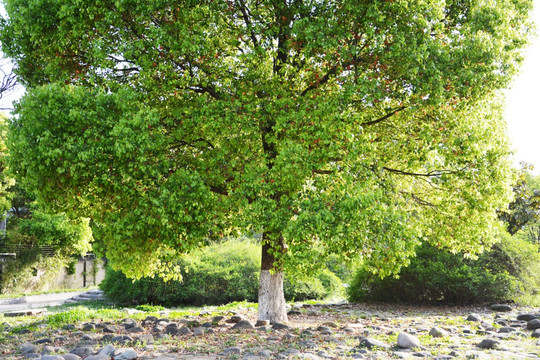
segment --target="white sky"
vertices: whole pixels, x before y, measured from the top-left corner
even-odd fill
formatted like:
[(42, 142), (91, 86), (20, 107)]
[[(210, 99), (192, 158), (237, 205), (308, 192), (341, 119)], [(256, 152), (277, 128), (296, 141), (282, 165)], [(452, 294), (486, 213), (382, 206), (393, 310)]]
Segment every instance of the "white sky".
[[(508, 129), (508, 134), (512, 143), (515, 153), (515, 159), (516, 163), (523, 161), (534, 165), (534, 174), (540, 174), (540, 36), (537, 35), (535, 39), (525, 54), (525, 61), (521, 70), (520, 74), (507, 94), (507, 103), (505, 113)], [(11, 102), (19, 98), (25, 89), (19, 88), (8, 94), (4, 94), (0, 100), (0, 108), (5, 107), (11, 107)], [(535, 9), (533, 17), (538, 27), (538, 33), (540, 33), (540, 0), (534, 0), (535, 4)], [(3, 14), (3, 7), (0, 0), (0, 10)]]
[(533, 16), (538, 28), (536, 37), (533, 43), (527, 51), (524, 63), (520, 74), (514, 83), (507, 95), (507, 102), (505, 116), (508, 127), (508, 133), (513, 146), (516, 151), (515, 158), (516, 162), (524, 161), (533, 164), (535, 168), (533, 173), (540, 174), (540, 36), (537, 34), (540, 33), (540, 0), (535, 0), (535, 11)]

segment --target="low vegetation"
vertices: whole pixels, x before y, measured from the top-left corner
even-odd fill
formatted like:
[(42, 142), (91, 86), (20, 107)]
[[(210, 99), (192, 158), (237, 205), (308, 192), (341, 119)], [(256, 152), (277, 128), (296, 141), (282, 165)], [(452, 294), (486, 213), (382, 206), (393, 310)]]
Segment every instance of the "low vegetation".
[(353, 302), (372, 301), (422, 303), (469, 304), (491, 302), (527, 300), (530, 304), (538, 296), (537, 291), (540, 280), (540, 255), (537, 246), (504, 233), (502, 240), (489, 251), (482, 254), (475, 260), (465, 258), (462, 253), (453, 254), (430, 245), (422, 245), (408, 267), (402, 269), (398, 278), (390, 277), (382, 279), (362, 268), (357, 271), (348, 290), (348, 299)]
[[(260, 246), (252, 240), (246, 239), (235, 239), (206, 247), (180, 259), (178, 264), (181, 269), (182, 281), (166, 281), (158, 277), (152, 278), (148, 277), (133, 281), (119, 271), (115, 271), (109, 268), (105, 278), (100, 286), (111, 299), (121, 303), (134, 305), (141, 304), (152, 304), (169, 306), (188, 305), (218, 305), (238, 301), (257, 302), (258, 282), (260, 263)], [(287, 301), (295, 300), (322, 299), (332, 296), (339, 295), (343, 288), (341, 281), (334, 273), (326, 269), (312, 277), (286, 277), (284, 284), (285, 297)]]

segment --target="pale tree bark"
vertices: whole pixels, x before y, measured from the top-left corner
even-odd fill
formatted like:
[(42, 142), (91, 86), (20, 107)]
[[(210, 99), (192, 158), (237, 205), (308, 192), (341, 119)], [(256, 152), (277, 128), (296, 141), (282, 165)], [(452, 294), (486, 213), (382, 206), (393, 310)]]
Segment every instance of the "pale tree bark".
[[(285, 304), (283, 285), (283, 270), (274, 268), (275, 257), (268, 251), (273, 247), (266, 241), (270, 241), (263, 233), (263, 241), (261, 263), (260, 281), (258, 303), (258, 320), (267, 320), (271, 323), (283, 323), (288, 321)], [(281, 239), (278, 245), (278, 250), (283, 250), (283, 240)]]

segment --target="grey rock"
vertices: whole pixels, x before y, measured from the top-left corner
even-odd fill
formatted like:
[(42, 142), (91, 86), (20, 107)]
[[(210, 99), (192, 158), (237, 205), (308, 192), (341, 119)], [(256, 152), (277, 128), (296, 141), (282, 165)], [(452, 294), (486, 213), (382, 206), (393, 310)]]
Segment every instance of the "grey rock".
[(106, 325), (103, 329), (103, 332), (108, 333), (115, 333), (117, 330), (115, 326), (110, 325)]
[(291, 310), (288, 312), (287, 313), (288, 316), (301, 315), (301, 312), (297, 310)]
[(535, 329), (531, 335), (531, 337), (536, 338), (540, 338), (540, 327), (539, 329)]
[(334, 322), (333, 322), (329, 321), (331, 322), (326, 322), (321, 325), (323, 326), (327, 326), (333, 328), (338, 328), (338, 325)]
[(46, 346), (42, 349), (41, 354), (44, 355), (49, 355), (54, 353), (55, 351), (53, 347), (51, 346)]
[(266, 349), (262, 350), (257, 354), (261, 357), (268, 358), (270, 358), (272, 356), (272, 352), (270, 350)]
[(256, 325), (255, 323), (255, 327), (266, 326), (270, 324), (269, 320), (257, 320)]
[(500, 334), (501, 333), (508, 333), (515, 332), (517, 328), (511, 327), (506, 326), (499, 329)]
[(77, 327), (73, 324), (67, 324), (63, 326), (62, 329), (65, 330), (69, 330), (69, 331), (77, 329), (75, 328)]
[(112, 334), (107, 334), (103, 336), (101, 340), (103, 342), (111, 342), (112, 340), (115, 336)]
[(510, 306), (506, 304), (494, 304), (490, 306), (489, 305), (489, 309), (494, 311), (501, 312), (509, 312), (513, 310), (514, 309)]
[(43, 355), (42, 357), (41, 355), (41, 360), (64, 360), (64, 358), (62, 356), (58, 355)]
[(232, 327), (232, 330), (243, 329), (252, 329), (254, 328), (252, 324), (248, 321), (246, 320), (242, 320), (238, 322)]
[(499, 343), (499, 342), (493, 339), (483, 339), (477, 346), (482, 349), (494, 349)]
[(36, 344), (46, 344), (53, 343), (54, 340), (51, 338), (41, 338), (43, 339), (39, 339), (33, 342)]
[(212, 318), (212, 322), (215, 324), (217, 324), (223, 320), (224, 318), (224, 316), (216, 316)]
[(41, 355), (33, 352), (29, 352), (31, 353), (25, 353), (24, 356), (25, 358), (30, 359), (36, 359), (41, 357)]
[(77, 360), (81, 359), (81, 357), (75, 354), (67, 353), (69, 354), (64, 354), (60, 356), (62, 356), (64, 360)]
[(114, 346), (110, 344), (108, 344), (97, 352), (99, 353), (97, 354), (102, 355), (112, 355), (115, 351), (116, 350)]
[(420, 342), (417, 337), (413, 336), (404, 332), (402, 332), (398, 334), (397, 343), (398, 347), (405, 349), (409, 349), (420, 346)]
[(316, 355), (322, 358), (333, 358), (333, 356), (331, 356), (328, 352), (321, 350), (322, 351), (318, 351)]
[(532, 330), (539, 329), (540, 327), (540, 319), (535, 319), (528, 322), (527, 323), (527, 328), (528, 330)]
[(193, 329), (193, 336), (202, 336), (205, 332), (205, 328), (203, 327), (197, 327)]
[(226, 321), (229, 323), (238, 323), (243, 320), (244, 320), (243, 317), (235, 315), (236, 316), (232, 316), (229, 320)]
[(84, 323), (82, 330), (85, 331), (90, 331), (95, 329), (96, 328), (95, 324), (91, 323), (86, 323), (85, 325)]
[(201, 325), (201, 323), (199, 321), (195, 320), (191, 320), (189, 321), (188, 321), (185, 325), (191, 328), (200, 327)]
[(431, 336), (435, 338), (443, 337), (449, 334), (444, 330), (437, 327), (434, 327), (430, 329), (429, 334)]
[(476, 322), (481, 322), (482, 320), (482, 318), (477, 314), (471, 313), (473, 314), (469, 314), (466, 319), (467, 321)]
[(80, 347), (77, 347), (70, 351), (70, 353), (77, 355), (83, 358), (94, 354), (94, 350), (92, 347), (88, 346), (84, 346)]
[(110, 360), (112, 356), (103, 354), (98, 354), (96, 355), (91, 355), (85, 358), (84, 360)]
[(142, 327), (136, 326), (138, 327), (134, 327), (127, 329), (128, 332), (133, 333), (143, 333), (145, 331)]
[(539, 316), (535, 314), (529, 313), (523, 313), (525, 314), (520, 314), (517, 316), (517, 320), (528, 321), (530, 321), (539, 318)]
[(37, 351), (37, 347), (35, 344), (27, 343), (29, 342), (21, 344), (18, 348), (18, 351), (22, 353), (31, 353)]
[(381, 347), (385, 349), (389, 349), (390, 345), (384, 342), (371, 338), (366, 337), (361, 339), (360, 342), (359, 346), (364, 347), (368, 349), (372, 349), (374, 347)]
[(130, 348), (126, 348), (124, 349), (119, 349), (115, 351), (113, 359), (116, 360), (132, 360), (137, 358), (138, 356), (137, 352), (134, 349)]
[(158, 321), (158, 318), (155, 316), (147, 316), (145, 319), (145, 321), (149, 321), (154, 322), (154, 323)]
[(232, 354), (236, 355), (241, 353), (241, 349), (238, 347), (231, 347), (222, 351), (221, 355), (225, 356), (234, 355)]
[(392, 353), (392, 358), (404, 359), (408, 359), (412, 358), (412, 355), (409, 353), (405, 351), (396, 351)]
[(288, 330), (291, 328), (287, 325), (282, 323), (275, 323), (272, 325), (272, 329), (275, 330)]
[(151, 344), (154, 342), (154, 338), (152, 334), (143, 334), (138, 337), (135, 339), (141, 343)]
[(180, 335), (186, 335), (191, 333), (191, 330), (186, 326), (182, 326), (181, 328), (177, 330), (177, 334)]

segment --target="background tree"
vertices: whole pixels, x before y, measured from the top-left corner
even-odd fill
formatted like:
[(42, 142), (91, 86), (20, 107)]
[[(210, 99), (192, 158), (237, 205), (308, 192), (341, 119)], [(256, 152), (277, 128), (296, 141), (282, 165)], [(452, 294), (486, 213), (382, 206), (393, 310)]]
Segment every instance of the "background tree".
[(0, 114), (0, 220), (5, 219), (6, 212), (11, 208), (11, 201), (13, 194), (9, 190), (15, 183), (14, 179), (8, 175), (7, 166), (7, 151), (5, 143), (6, 133), (6, 118)]
[(17, 107), (11, 127), (12, 167), (44, 204), (76, 214), (90, 214), (107, 245), (107, 255), (114, 267), (134, 278), (166, 270), (172, 257), (225, 235), (262, 232), (261, 283), (259, 293), (259, 317), (273, 322), (286, 320), (282, 286), (282, 271), (317, 267), (329, 253), (339, 254), (345, 262), (360, 256), (371, 269), (382, 276), (397, 271), (423, 240), (458, 251), (478, 252), (493, 239), (497, 228), (496, 210), (507, 204), (511, 179), (498, 90), (507, 86), (521, 59), (520, 52), (528, 37), (530, 0), (480, 1), (290, 1), (94, 0), (90, 1), (10, 0), (5, 2), (9, 18), (3, 22), (0, 37), (4, 51), (16, 61), (18, 77), (30, 91)]
[(500, 212), (498, 217), (506, 223), (507, 230), (512, 236), (522, 229), (528, 224), (538, 223), (540, 220), (540, 188), (534, 188), (534, 178), (530, 174), (530, 170), (532, 170), (532, 166), (528, 164), (522, 163), (522, 167), (519, 173), (516, 182), (513, 187), (514, 197), (513, 201), (509, 204), (508, 209)]

